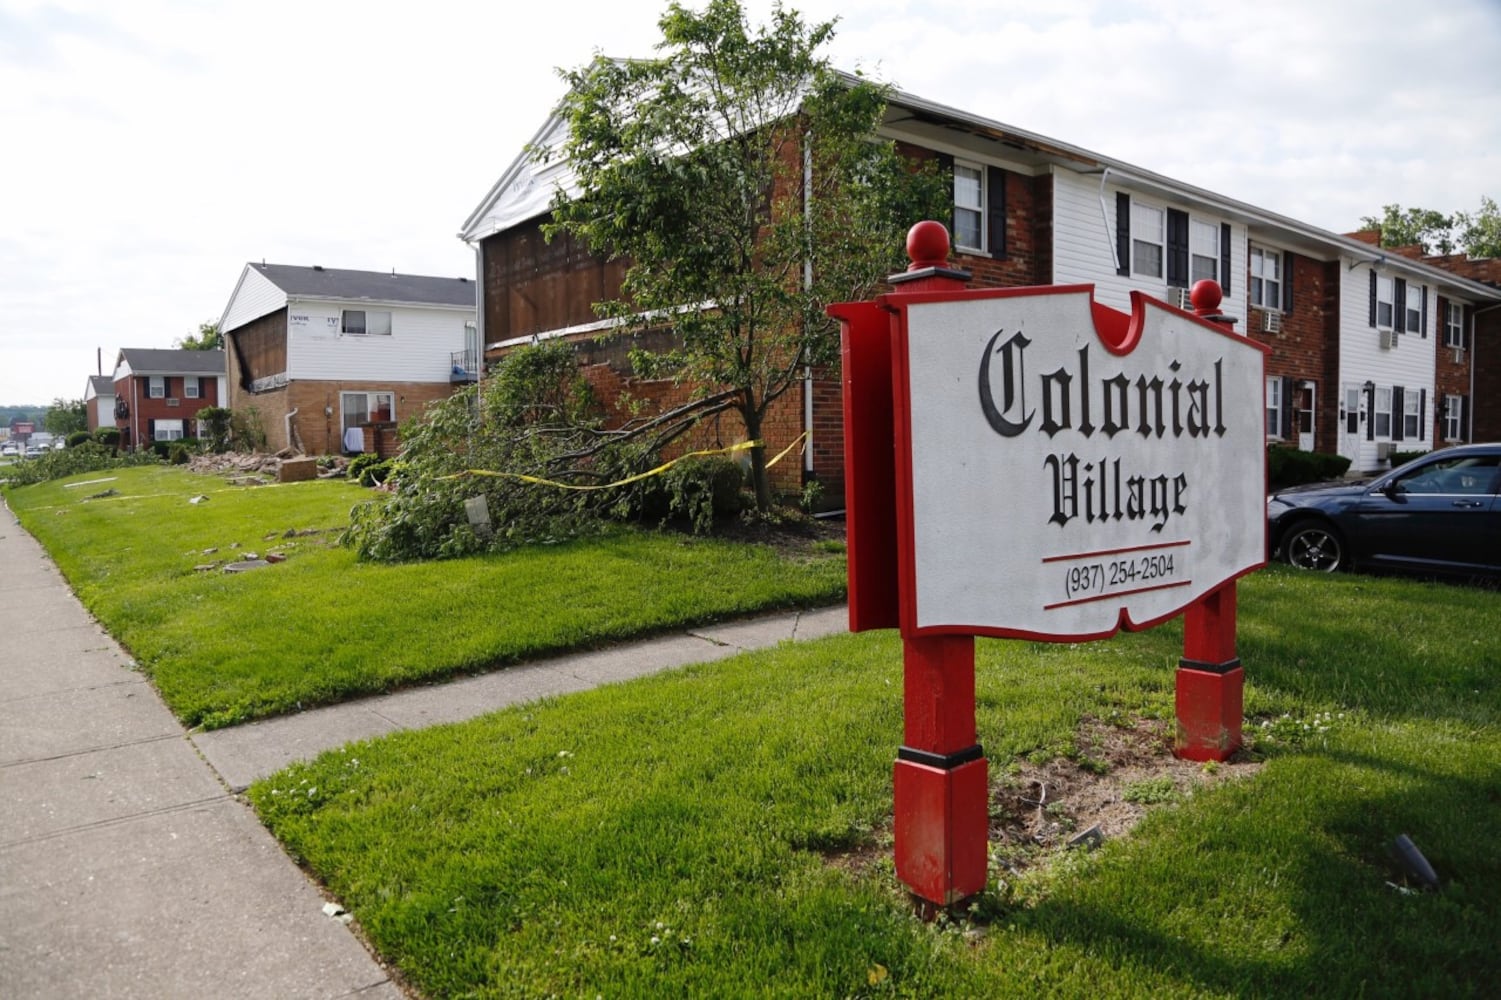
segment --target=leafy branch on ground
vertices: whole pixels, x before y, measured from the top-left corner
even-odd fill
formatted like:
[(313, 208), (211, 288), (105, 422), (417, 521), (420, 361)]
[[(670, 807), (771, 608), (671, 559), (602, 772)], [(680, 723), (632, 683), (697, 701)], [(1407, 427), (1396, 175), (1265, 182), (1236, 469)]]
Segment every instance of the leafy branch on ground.
[(382, 494), (354, 508), (345, 540), (364, 559), (387, 562), (453, 557), (596, 534), (610, 523), (647, 516), (687, 518), (701, 533), (712, 525), (713, 516), (733, 511), (739, 492), (739, 468), (729, 461), (684, 461), (657, 477), (625, 482), (658, 466), (664, 448), (727, 405), (722, 396), (711, 396), (659, 415), (607, 429), (603, 409), (578, 368), (572, 348), (558, 340), (520, 348), (505, 357), (484, 380), (430, 407), (420, 420), (404, 425), (402, 460), (382, 470), (378, 463), (351, 473), (372, 480), (384, 474)]

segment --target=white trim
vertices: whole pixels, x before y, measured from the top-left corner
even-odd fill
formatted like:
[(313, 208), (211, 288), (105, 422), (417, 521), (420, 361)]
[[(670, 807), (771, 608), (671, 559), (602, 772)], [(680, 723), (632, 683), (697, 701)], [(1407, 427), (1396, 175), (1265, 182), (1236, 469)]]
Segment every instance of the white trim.
[(655, 313), (642, 313), (632, 317), (616, 319), (612, 318), (599, 320), (594, 322), (523, 335), (483, 345), (486, 351), (501, 349), (565, 337), (576, 334), (597, 332), (627, 325), (631, 320), (650, 318), (654, 315), (672, 315), (714, 308), (717, 304), (711, 301), (694, 305), (684, 306)]

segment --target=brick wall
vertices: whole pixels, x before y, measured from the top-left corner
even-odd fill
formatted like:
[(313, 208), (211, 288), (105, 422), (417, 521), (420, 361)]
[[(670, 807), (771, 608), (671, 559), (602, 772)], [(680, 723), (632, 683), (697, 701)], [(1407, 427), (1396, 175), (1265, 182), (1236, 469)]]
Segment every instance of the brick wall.
[(1265, 362), (1266, 377), (1287, 377), (1297, 382), (1310, 381), (1315, 383), (1315, 429), (1314, 450), (1331, 453), (1338, 451), (1339, 363), (1338, 308), (1339, 270), (1337, 262), (1324, 263), (1292, 254), (1290, 273), (1283, 278), (1292, 282), (1292, 310), (1281, 315), (1281, 330), (1276, 333), (1264, 332), (1265, 311), (1252, 305), (1248, 311), (1248, 336), (1272, 349)]
[(195, 437), (198, 410), (223, 405), (218, 398), (218, 376), (198, 376), (200, 397), (186, 398), (183, 375), (164, 376), (164, 396), (157, 398), (149, 397), (149, 376), (134, 376), (114, 383), (117, 403), (123, 401), (128, 409), (128, 416), (116, 418), (115, 425), (122, 431), (122, 445), (133, 448), (148, 447), (153, 439), (152, 422), (156, 420), (182, 420), (184, 437)]

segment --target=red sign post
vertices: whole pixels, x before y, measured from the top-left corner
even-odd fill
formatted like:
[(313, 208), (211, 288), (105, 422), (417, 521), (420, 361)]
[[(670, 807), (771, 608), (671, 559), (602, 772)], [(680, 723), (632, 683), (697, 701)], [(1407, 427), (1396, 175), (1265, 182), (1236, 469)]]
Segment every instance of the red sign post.
[(909, 271), (890, 280), (896, 290), (875, 300), (830, 308), (842, 323), (851, 630), (900, 627), (904, 646), (904, 739), (894, 769), (896, 872), (919, 897), (944, 906), (979, 892), (986, 882), (989, 776), (975, 725), (974, 636), (982, 635), (1076, 642), (1152, 626), (1186, 613), (1184, 655), (1178, 675), (1178, 754), (1194, 760), (1226, 759), (1240, 744), (1242, 675), (1235, 651), (1235, 579), (1265, 563), (1262, 346), (1233, 334), (1218, 316), (1219, 288), (1203, 282), (1192, 293), (1197, 317), (1133, 292), (1129, 316), (1094, 303), (1092, 285), (967, 291), (967, 273), (947, 269), (948, 236), (941, 224), (916, 225), (908, 236)]

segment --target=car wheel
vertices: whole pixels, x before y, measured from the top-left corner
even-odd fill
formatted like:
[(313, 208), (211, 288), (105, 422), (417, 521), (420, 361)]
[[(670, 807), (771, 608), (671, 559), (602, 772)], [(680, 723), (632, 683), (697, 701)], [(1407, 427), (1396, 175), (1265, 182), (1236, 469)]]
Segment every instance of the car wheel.
[(1326, 572), (1331, 572), (1340, 568), (1346, 561), (1342, 541), (1334, 528), (1318, 523), (1309, 523), (1295, 528), (1284, 541), (1283, 549), (1287, 562), (1296, 568)]

